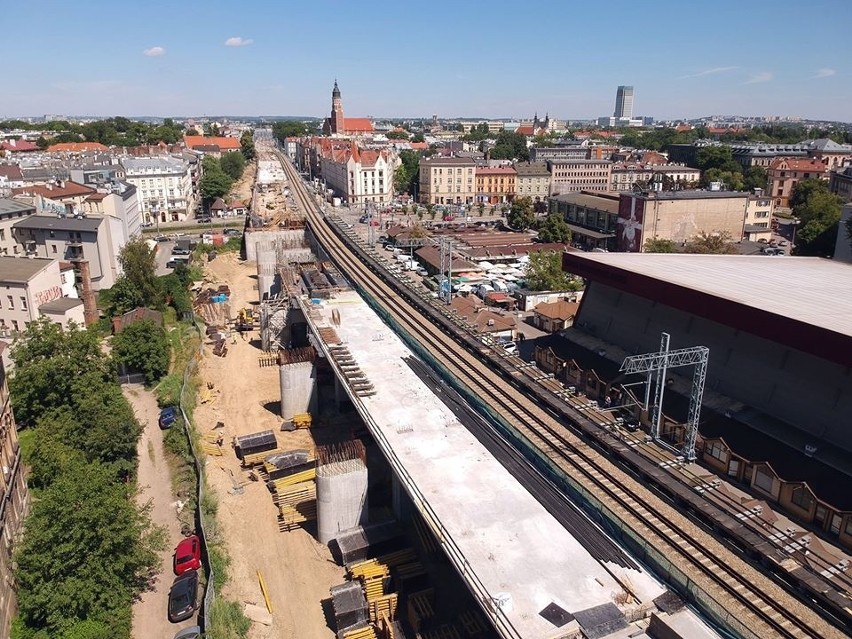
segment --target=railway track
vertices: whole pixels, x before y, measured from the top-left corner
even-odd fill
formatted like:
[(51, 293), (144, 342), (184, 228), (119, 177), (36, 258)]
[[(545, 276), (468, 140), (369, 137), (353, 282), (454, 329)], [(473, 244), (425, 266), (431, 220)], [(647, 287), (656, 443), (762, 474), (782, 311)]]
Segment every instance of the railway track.
[(290, 163), (282, 161), (316, 238), (347, 276), (378, 304), (456, 380), (472, 394), (481, 398), (491, 410), (532, 446), (542, 452), (580, 491), (588, 494), (621, 521), (635, 539), (642, 540), (680, 576), (681, 590), (700, 591), (706, 595), (696, 598), (704, 608), (715, 608), (715, 616), (741, 637), (840, 637), (847, 636), (760, 572), (574, 434), (561, 422), (522, 393), (508, 385), (500, 375), (471, 353), (460, 351), (457, 341), (423, 318), (415, 306), (352, 252), (347, 244), (321, 214)]

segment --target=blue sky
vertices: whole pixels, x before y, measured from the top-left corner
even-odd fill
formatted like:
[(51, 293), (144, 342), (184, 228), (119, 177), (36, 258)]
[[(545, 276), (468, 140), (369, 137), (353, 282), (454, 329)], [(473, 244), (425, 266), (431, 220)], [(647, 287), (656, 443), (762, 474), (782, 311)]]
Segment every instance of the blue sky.
[(649, 2), (546, 0), (536, 2), (491, 0), (359, 2), (352, 0), (176, 1), (83, 0), (67, 2), (0, 0), (3, 27), (0, 49), (5, 71), (0, 90), (0, 117), (52, 114), (83, 115), (327, 115), (334, 78), (338, 78), (348, 116), (530, 117), (535, 111), (560, 118), (589, 118), (612, 114), (618, 84), (635, 85), (635, 113), (662, 119), (716, 114), (781, 115), (852, 121), (852, 0), (717, 0), (713, 2), (653, 0)]

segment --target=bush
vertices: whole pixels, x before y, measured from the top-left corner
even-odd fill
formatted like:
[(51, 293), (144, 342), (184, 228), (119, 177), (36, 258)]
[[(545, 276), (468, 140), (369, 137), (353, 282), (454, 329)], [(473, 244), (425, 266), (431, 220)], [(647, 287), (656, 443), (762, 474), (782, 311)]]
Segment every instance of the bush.
[(179, 403), (181, 390), (183, 382), (182, 376), (176, 373), (172, 373), (163, 378), (158, 385), (155, 390), (159, 407), (162, 408), (169, 406), (177, 406)]
[(151, 385), (155, 383), (168, 372), (170, 358), (169, 345), (164, 329), (151, 320), (141, 320), (130, 325), (113, 338), (113, 353), (115, 360), (133, 370), (141, 372), (144, 376), (146, 384)]

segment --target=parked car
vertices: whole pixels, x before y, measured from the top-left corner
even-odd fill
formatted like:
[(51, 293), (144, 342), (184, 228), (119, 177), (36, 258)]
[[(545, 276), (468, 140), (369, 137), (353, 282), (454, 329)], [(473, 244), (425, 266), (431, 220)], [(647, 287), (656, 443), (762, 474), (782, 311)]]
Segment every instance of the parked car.
[(196, 219), (197, 223), (211, 223), (212, 219), (211, 217), (207, 216), (201, 216)]
[(193, 535), (180, 541), (175, 549), (173, 559), (173, 568), (175, 575), (179, 576), (191, 570), (197, 570), (201, 565), (201, 546), (199, 536)]
[(190, 255), (191, 250), (190, 252), (189, 248), (182, 247), (178, 246), (176, 246), (172, 251), (172, 255)]
[(177, 419), (177, 410), (175, 406), (168, 406), (161, 410), (159, 418), (159, 427), (162, 429), (167, 429), (171, 427)]
[(168, 601), (168, 617), (169, 621), (176, 623), (190, 618), (196, 609), (197, 605), (198, 574), (196, 570), (192, 570), (183, 574), (175, 579), (169, 592)]
[(154, 239), (158, 242), (168, 242), (173, 241), (171, 237), (159, 235)]
[(192, 626), (181, 630), (177, 632), (173, 639), (200, 639), (201, 635), (201, 630), (199, 626)]
[(243, 234), (242, 230), (233, 228), (226, 228), (223, 233), (225, 236), (234, 237), (238, 237), (243, 235)]
[(179, 264), (185, 264), (185, 261), (180, 261), (174, 259), (170, 260), (166, 263), (166, 268), (170, 268), (172, 269), (176, 268)]

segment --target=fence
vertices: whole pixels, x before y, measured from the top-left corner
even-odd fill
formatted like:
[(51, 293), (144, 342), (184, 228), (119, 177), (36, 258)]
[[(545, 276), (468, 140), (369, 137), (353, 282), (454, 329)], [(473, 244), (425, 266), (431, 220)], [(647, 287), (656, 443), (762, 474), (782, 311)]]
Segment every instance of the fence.
[[(202, 505), (204, 497), (204, 480), (202, 466), (192, 435), (192, 425), (186, 412), (184, 396), (190, 378), (195, 368), (197, 359), (193, 357), (188, 361), (184, 374), (181, 388), (179, 405), (184, 425), (184, 432), (187, 438), (192, 455), (196, 481), (196, 505), (195, 516), (196, 530), (201, 542), (202, 552), (202, 558), (207, 574), (204, 597), (200, 609), (198, 622), (203, 632), (209, 627), (210, 611), (215, 596), (214, 575), (208, 552), (207, 536)], [(199, 335), (199, 344), (198, 355), (200, 358), (203, 348), (203, 332), (197, 324), (193, 323), (193, 330)]]

